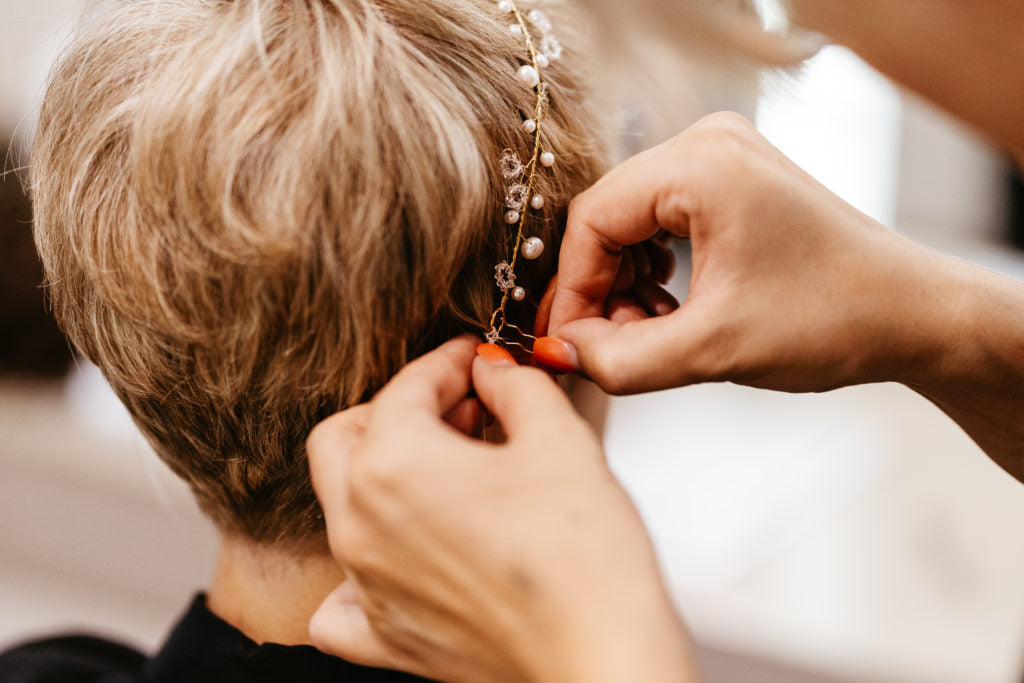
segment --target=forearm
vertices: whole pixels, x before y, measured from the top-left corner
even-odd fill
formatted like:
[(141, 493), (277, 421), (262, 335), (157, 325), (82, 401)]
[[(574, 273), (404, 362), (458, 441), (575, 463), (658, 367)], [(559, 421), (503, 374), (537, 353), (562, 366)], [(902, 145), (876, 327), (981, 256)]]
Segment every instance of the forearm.
[(933, 311), (920, 329), (930, 336), (925, 345), (928, 350), (901, 381), (932, 401), (961, 426), (988, 455), (1018, 480), (1024, 481), (1024, 284), (977, 267), (942, 257), (930, 256), (923, 272), (930, 272)]
[[(824, 33), (836, 42), (848, 46), (879, 70), (971, 124), (1008, 148), (1019, 153), (1024, 149), (1024, 129), (1020, 124), (1023, 109), (1006, 97), (1024, 77), (1024, 45), (1019, 38), (1024, 19), (1024, 6), (1015, 0), (991, 0), (981, 3), (948, 0), (789, 0), (792, 19), (805, 28)], [(999, 68), (994, 68), (993, 55), (999, 55)]]
[(662, 604), (645, 606), (643, 600), (634, 600), (634, 610), (621, 610), (611, 619), (597, 618), (586, 624), (584, 619), (578, 618), (576, 624), (583, 627), (562, 647), (565, 665), (555, 670), (548, 666), (537, 679), (537, 683), (560, 683), (571, 680), (592, 683), (619, 683), (623, 681), (643, 681), (651, 683), (698, 683), (700, 679), (688, 634), (669, 604), (666, 596)]

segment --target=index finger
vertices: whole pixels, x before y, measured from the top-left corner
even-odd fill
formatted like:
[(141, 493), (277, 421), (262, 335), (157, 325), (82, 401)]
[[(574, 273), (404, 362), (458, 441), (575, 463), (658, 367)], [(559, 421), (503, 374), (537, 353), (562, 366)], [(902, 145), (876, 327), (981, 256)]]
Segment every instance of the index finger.
[(659, 214), (659, 205), (663, 200), (666, 188), (674, 185), (674, 166), (667, 142), (635, 156), (613, 169), (592, 187), (577, 197), (571, 206), (559, 258), (558, 282), (551, 308), (550, 329), (556, 334), (558, 327), (576, 319), (603, 315), (605, 302), (615, 281), (624, 247), (642, 242), (654, 236), (663, 228), (677, 234), (685, 234), (689, 228), (684, 216), (676, 225), (660, 225), (659, 218), (664, 222), (666, 217)]
[(334, 511), (344, 509), (347, 498), (347, 486), (349, 462), (352, 454), (363, 438), (371, 409), (369, 405), (362, 404), (332, 415), (315, 426), (306, 441), (306, 451), (313, 486), (327, 519), (335, 518)]
[(405, 366), (372, 400), (375, 407), (374, 415), (383, 415), (385, 420), (406, 419), (416, 415), (425, 415), (436, 418), (438, 422), (468, 394), (470, 387), (470, 373), (478, 338), (466, 335), (449, 341)]

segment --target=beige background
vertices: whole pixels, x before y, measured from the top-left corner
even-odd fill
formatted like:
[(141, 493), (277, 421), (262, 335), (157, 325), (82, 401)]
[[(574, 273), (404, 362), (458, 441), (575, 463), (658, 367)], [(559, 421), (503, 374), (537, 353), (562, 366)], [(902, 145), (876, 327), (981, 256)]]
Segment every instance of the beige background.
[[(1024, 489), (993, 466), (957, 428), (931, 405), (899, 386), (858, 387), (820, 396), (781, 395), (726, 386), (697, 387), (614, 401), (606, 439), (613, 465), (634, 496), (658, 544), (668, 581), (700, 643), (711, 681), (894, 681), (940, 683), (1005, 683), (1019, 679), (1024, 639), (1024, 542), (1018, 528), (1024, 516)], [(152, 457), (92, 369), (82, 365), (65, 385), (0, 381), (0, 645), (57, 629), (91, 628), (151, 649), (210, 572), (214, 536), (176, 480)], [(995, 241), (1001, 223), (1001, 164), (986, 144), (912, 98), (907, 98), (840, 50), (820, 56), (799, 83), (767, 81), (758, 121), (768, 135), (810, 171), (857, 205), (915, 238), (1021, 278), (1024, 258)], [(26, 136), (47, 64), (75, 3), (68, 0), (0, 1), (0, 116)], [(684, 268), (676, 285), (685, 290)]]

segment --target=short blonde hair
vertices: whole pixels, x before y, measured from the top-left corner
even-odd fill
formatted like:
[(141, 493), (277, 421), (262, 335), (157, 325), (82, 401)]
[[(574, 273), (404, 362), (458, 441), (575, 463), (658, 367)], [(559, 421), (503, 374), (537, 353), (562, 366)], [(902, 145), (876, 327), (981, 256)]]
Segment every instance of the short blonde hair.
[[(313, 425), (328, 414), (369, 398), (406, 361), (462, 331), (480, 331), (495, 303), (494, 264), (503, 259), (515, 236), (503, 222), (498, 161), (504, 148), (528, 149), (521, 112), (533, 110), (533, 94), (514, 78), (524, 50), (490, 0), (111, 0), (92, 7), (52, 74), (40, 117), (31, 170), (36, 236), (56, 317), (77, 347), (101, 369), (159, 455), (191, 485), (201, 505), (223, 531), (267, 543), (319, 538), (323, 522), (309, 479), (303, 443)], [(545, 73), (552, 95), (544, 145), (557, 153), (556, 171), (539, 177), (547, 213), (530, 229), (549, 244), (543, 259), (522, 272), (533, 298), (552, 271), (568, 200), (599, 177), (604, 159), (580, 72), (584, 60), (560, 1), (543, 3), (570, 50)]]

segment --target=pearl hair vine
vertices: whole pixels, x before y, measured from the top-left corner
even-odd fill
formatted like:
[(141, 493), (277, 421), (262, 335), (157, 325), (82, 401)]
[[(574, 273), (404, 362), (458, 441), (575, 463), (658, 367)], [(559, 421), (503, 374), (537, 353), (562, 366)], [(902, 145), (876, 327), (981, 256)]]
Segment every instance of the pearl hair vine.
[(490, 318), (490, 328), (485, 336), (488, 343), (518, 346), (528, 352), (533, 351), (522, 343), (503, 335), (506, 327), (518, 334), (521, 339), (534, 341), (537, 339), (506, 319), (506, 308), (510, 299), (519, 303), (526, 298), (527, 292), (521, 285), (517, 285), (515, 269), (520, 256), (527, 261), (541, 257), (546, 245), (539, 237), (526, 235), (525, 229), (530, 210), (539, 211), (544, 208), (545, 199), (541, 194), (535, 193), (535, 183), (538, 166), (549, 168), (556, 162), (553, 152), (542, 149), (541, 134), (548, 107), (548, 88), (541, 71), (562, 56), (562, 46), (551, 33), (552, 24), (540, 10), (533, 9), (524, 14), (513, 0), (501, 0), (497, 5), (500, 11), (514, 20), (508, 27), (512, 35), (523, 39), (527, 60), (517, 71), (517, 79), (536, 94), (534, 111), (523, 120), (522, 127), (533, 139), (532, 152), (526, 164), (511, 148), (504, 150), (500, 163), (501, 173), (506, 182), (503, 200), (505, 224), (517, 226), (515, 243), (510, 257), (495, 266), (495, 279), (501, 294), (500, 302)]

